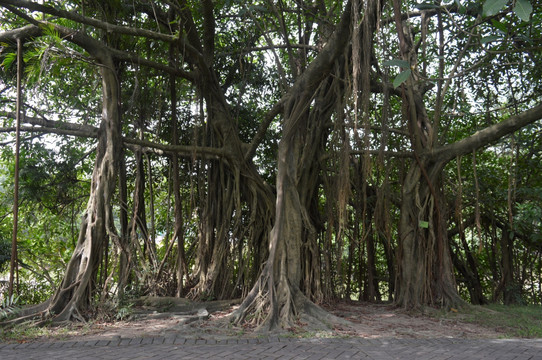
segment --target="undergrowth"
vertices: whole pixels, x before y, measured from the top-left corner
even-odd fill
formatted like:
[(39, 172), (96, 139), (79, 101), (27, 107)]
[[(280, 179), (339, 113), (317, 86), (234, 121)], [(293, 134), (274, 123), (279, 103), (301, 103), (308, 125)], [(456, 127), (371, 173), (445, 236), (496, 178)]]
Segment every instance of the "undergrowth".
[(483, 306), (467, 306), (457, 310), (446, 312), (440, 312), (436, 315), (442, 318), (472, 323), (491, 329), (503, 334), (503, 337), (538, 338), (542, 338), (542, 306), (538, 305), (513, 305), (492, 304)]

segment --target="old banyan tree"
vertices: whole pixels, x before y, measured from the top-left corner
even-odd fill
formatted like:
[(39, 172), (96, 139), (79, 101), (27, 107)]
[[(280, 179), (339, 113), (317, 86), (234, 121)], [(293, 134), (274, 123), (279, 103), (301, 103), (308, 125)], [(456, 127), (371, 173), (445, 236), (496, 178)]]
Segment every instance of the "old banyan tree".
[[(542, 123), (542, 7), (533, 1), (267, 0), (249, 2), (234, 0), (72, 0), (54, 1), (0, 0), (0, 140), (3, 144), (1, 164), (0, 238), (9, 243), (14, 225), (11, 207), (18, 208), (17, 261), (11, 257), (22, 278), (49, 284), (46, 298), (20, 316), (59, 321), (89, 317), (91, 308), (104, 301), (121, 302), (138, 295), (174, 296), (198, 299), (243, 299), (230, 321), (256, 323), (266, 329), (289, 327), (299, 319), (328, 323), (328, 314), (317, 305), (339, 299), (394, 302), (404, 308), (459, 307), (466, 303), (483, 304), (491, 301), (540, 303), (542, 267)], [(15, 157), (20, 159), (17, 190), (13, 185)], [(18, 207), (13, 204), (15, 190), (19, 193)]]

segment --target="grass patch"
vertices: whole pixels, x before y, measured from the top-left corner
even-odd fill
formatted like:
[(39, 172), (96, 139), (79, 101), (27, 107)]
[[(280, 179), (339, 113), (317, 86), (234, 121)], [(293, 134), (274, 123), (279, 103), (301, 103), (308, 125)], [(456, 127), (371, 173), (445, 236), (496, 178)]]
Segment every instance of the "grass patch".
[(22, 343), (49, 340), (54, 340), (59, 341), (66, 340), (73, 336), (80, 336), (89, 332), (90, 328), (88, 324), (68, 324), (53, 326), (36, 326), (34, 322), (29, 321), (7, 328), (0, 328), (0, 342), (12, 343), (15, 342)]
[(452, 311), (445, 313), (441, 313), (439, 317), (471, 323), (474, 323), (479, 325), (502, 333), (504, 337), (537, 338), (542, 338), (542, 306), (538, 305), (511, 305), (507, 306), (499, 304), (492, 304), (484, 306), (468, 306), (461, 309), (456, 312)]

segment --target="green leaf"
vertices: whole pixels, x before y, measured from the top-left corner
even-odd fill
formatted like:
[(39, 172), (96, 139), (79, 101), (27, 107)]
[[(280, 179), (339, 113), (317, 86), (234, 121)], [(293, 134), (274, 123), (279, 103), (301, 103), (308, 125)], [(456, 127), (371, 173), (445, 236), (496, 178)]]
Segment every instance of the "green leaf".
[(429, 3), (423, 3), (415, 5), (416, 8), (420, 10), (424, 10), (433, 9), (439, 8), (440, 6), (435, 4)]
[(486, 16), (491, 16), (497, 13), (507, 4), (507, 0), (486, 0), (483, 7), (483, 14)]
[(522, 20), (526, 22), (530, 20), (530, 13), (531, 15), (533, 9), (531, 4), (529, 0), (517, 0), (514, 9), (514, 11), (518, 17)]
[(502, 39), (502, 37), (501, 36), (493, 35), (492, 36), (488, 36), (483, 38), (480, 40), (481, 44), (484, 44), (492, 42), (498, 40)]
[(382, 64), (385, 66), (398, 66), (404, 68), (410, 68), (410, 64), (408, 61), (404, 60), (397, 59), (393, 59), (391, 60), (386, 61)]
[[(466, 14), (468, 9), (472, 11), (476, 13), (479, 13), (481, 8), (481, 3), (471, 3), (468, 8), (461, 3), (462, 0), (455, 0), (455, 4), (457, 5), (458, 10), (460, 14), (464, 15)], [(479, 8), (474, 11), (473, 11), (475, 8)]]
[(397, 75), (393, 82), (394, 89), (398, 87), (409, 78), (411, 74), (411, 70), (409, 69), (407, 70), (406, 70)]
[(492, 19), (491, 22), (493, 26), (504, 34), (506, 34), (508, 30), (506, 24), (504, 24), (495, 19)]
[(419, 227), (422, 228), (429, 228), (429, 222), (420, 220), (419, 223)]
[(17, 55), (13, 52), (11, 52), (6, 54), (3, 61), (0, 65), (2, 67), (5, 69), (9, 68), (16, 60)]

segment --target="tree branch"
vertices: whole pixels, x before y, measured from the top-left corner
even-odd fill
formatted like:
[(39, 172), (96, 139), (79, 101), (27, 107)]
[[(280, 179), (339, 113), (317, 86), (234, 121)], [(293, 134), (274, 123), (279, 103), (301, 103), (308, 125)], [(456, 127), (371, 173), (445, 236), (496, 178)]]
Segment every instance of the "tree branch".
[(525, 126), (538, 120), (542, 119), (542, 103), (539, 103), (538, 105), (517, 115), (509, 117), (508, 119), (494, 125), (487, 127), (464, 139), (448, 145), (437, 148), (425, 154), (434, 160), (444, 161), (447, 162), (458, 156), (465, 155), (498, 140), (503, 137), (520, 129)]
[[(43, 134), (53, 134), (70, 136), (92, 138), (97, 138), (97, 134), (91, 134), (87, 132), (67, 129), (47, 128), (43, 127), (25, 126), (21, 126), (20, 129), (21, 132), (31, 132)], [(5, 133), (17, 131), (15, 127), (0, 127), (0, 133)], [(13, 141), (8, 141), (0, 143), (1, 146), (14, 142)], [(36, 136), (41, 136), (40, 134)]]
[(264, 138), (267, 130), (273, 120), (278, 114), (282, 112), (286, 100), (284, 97), (276, 103), (266, 114), (250, 144), (249, 149), (245, 155), (245, 161), (253, 158), (257, 148)]
[[(44, 118), (38, 117), (32, 117), (26, 116), (22, 119), (25, 123), (51, 129), (65, 130), (77, 132), (85, 135), (81, 136), (88, 137), (97, 137), (98, 128), (90, 125), (77, 124), (66, 122), (50, 120)], [(15, 113), (9, 112), (0, 112), (0, 117), (4, 117), (12, 119), (16, 118), (15, 117)]]
[(131, 27), (115, 25), (110, 23), (83, 16), (76, 13), (58, 9), (48, 5), (43, 5), (25, 0), (0, 0), (0, 5), (10, 5), (19, 8), (25, 8), (32, 11), (37, 11), (51, 15), (60, 17), (74, 21), (83, 24), (88, 25), (105, 30), (108, 32), (113, 32), (128, 35), (142, 37), (159, 40), (167, 42), (174, 42), (179, 39), (174, 36), (160, 33), (144, 29), (139, 29)]
[(9, 41), (13, 42), (17, 37), (25, 38), (41, 36), (42, 32), (41, 26), (53, 26), (56, 31), (64, 38), (69, 41), (82, 47), (93, 56), (96, 57), (98, 53), (105, 51), (109, 52), (116, 60), (127, 61), (159, 70), (169, 74), (175, 75), (190, 81), (195, 81), (195, 74), (180, 69), (171, 67), (170, 66), (145, 59), (136, 54), (111, 48), (95, 39), (76, 30), (67, 28), (53, 23), (35, 20), (34, 24), (25, 26), (21, 28), (0, 33), (0, 41)]
[(203, 45), (204, 57), (207, 64), (209, 67), (213, 62), (215, 48), (214, 44), (215, 40), (215, 28), (214, 9), (214, 5), (212, 0), (202, 0), (203, 14), (204, 21), (203, 23), (204, 27), (203, 32)]
[(40, 36), (42, 32), (39, 28), (33, 25), (26, 25), (26, 26), (19, 28), (2, 32), (0, 32), (0, 42), (6, 42), (15, 43), (18, 38), (25, 39)]
[(195, 155), (209, 159), (231, 158), (230, 154), (223, 148), (204, 147), (188, 145), (173, 145), (161, 144), (149, 141), (124, 137), (123, 142), (128, 145), (135, 145), (139, 147), (156, 150), (160, 150), (162, 155), (170, 155), (174, 153), (180, 156), (188, 157), (192, 157)]
[[(186, 157), (191, 157), (196, 156), (209, 159), (230, 159), (231, 155), (224, 148), (218, 148), (182, 145), (177, 145), (161, 144), (150, 141), (123, 137), (124, 144), (131, 149), (142, 148), (163, 155), (170, 155), (175, 154)], [(25, 126), (21, 127), (21, 131), (30, 132), (37, 132), (91, 138), (97, 138), (99, 129), (92, 126), (58, 121), (48, 120), (42, 118), (25, 116), (23, 122), (35, 126)], [(0, 112), (0, 117), (14, 118), (15, 114), (7, 112)], [(0, 133), (7, 132), (12, 132), (16, 129), (13, 127), (0, 128)]]

